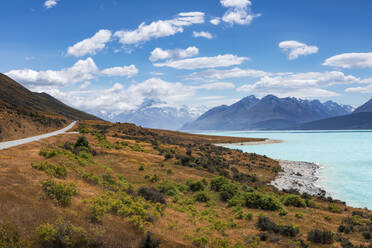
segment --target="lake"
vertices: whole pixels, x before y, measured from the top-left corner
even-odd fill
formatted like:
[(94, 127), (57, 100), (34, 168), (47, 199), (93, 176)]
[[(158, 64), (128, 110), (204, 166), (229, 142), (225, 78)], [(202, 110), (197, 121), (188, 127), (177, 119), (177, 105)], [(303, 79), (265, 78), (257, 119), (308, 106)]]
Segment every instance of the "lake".
[(349, 206), (360, 207), (365, 207), (372, 209), (372, 130), (359, 131), (235, 131), (213, 132), (199, 132), (202, 134), (241, 137), (251, 137), (277, 139), (285, 141), (284, 143), (270, 144), (250, 146), (240, 146), (228, 145), (227, 147), (244, 151), (268, 156), (277, 159), (312, 162), (320, 164), (322, 168), (319, 171), (319, 179), (318, 184), (331, 196), (335, 198), (346, 202)]

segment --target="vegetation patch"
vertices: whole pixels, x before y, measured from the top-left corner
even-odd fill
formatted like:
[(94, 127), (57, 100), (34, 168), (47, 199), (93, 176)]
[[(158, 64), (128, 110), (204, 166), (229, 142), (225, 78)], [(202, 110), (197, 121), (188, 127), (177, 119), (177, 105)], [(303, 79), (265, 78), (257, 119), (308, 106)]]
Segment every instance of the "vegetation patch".
[(62, 178), (66, 178), (67, 174), (67, 170), (65, 166), (64, 165), (60, 163), (56, 165), (50, 163), (46, 161), (35, 164), (32, 164), (32, 167), (39, 170), (44, 171), (47, 175), (62, 179)]
[(44, 180), (42, 183), (42, 187), (50, 199), (54, 200), (57, 204), (63, 207), (69, 206), (71, 204), (72, 198), (74, 195), (78, 194), (78, 190), (75, 183), (66, 183), (64, 182), (58, 183), (54, 181), (50, 180)]
[(309, 232), (308, 233), (308, 241), (310, 241), (314, 243), (323, 244), (332, 244), (334, 240), (334, 235), (331, 231), (325, 230), (321, 230), (315, 229)]

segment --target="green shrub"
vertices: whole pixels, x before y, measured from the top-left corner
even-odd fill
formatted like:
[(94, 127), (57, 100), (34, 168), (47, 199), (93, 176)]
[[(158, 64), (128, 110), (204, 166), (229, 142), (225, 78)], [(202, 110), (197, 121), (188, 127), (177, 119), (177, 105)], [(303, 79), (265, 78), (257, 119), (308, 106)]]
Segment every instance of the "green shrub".
[(117, 192), (117, 191), (132, 192), (133, 188), (132, 184), (127, 181), (123, 176), (119, 175), (117, 175), (117, 177), (114, 176), (109, 173), (106, 173), (101, 176), (102, 178), (102, 183), (105, 188), (105, 189)]
[(332, 203), (328, 205), (327, 210), (334, 213), (342, 213), (342, 211), (338, 205)]
[(210, 199), (210, 197), (208, 193), (206, 192), (199, 192), (194, 195), (194, 200), (200, 202), (208, 202)]
[(100, 184), (100, 180), (98, 176), (97, 176), (92, 173), (83, 173), (82, 176), (83, 179), (87, 182), (91, 184), (96, 185)]
[(303, 218), (303, 214), (301, 213), (296, 212), (295, 217), (301, 219)]
[(204, 236), (200, 236), (202, 237), (195, 238), (192, 242), (192, 243), (194, 246), (202, 248), (207, 247), (207, 246), (209, 242), (209, 241), (208, 237)]
[(62, 164), (55, 165), (45, 161), (46, 162), (41, 162), (37, 164), (32, 164), (32, 167), (39, 170), (44, 171), (47, 175), (52, 176), (58, 178), (66, 178), (67, 174), (67, 170), (65, 166)]
[(132, 146), (128, 146), (134, 151), (137, 152), (146, 152), (145, 149), (140, 146), (141, 145), (136, 144)]
[(150, 232), (147, 232), (146, 237), (142, 243), (141, 242), (140, 248), (158, 248), (160, 244), (160, 241), (156, 239), (153, 238)]
[(306, 202), (300, 196), (291, 194), (288, 194), (284, 196), (282, 200), (284, 205), (288, 206), (292, 206), (300, 208), (302, 208), (306, 207)]
[(274, 196), (270, 194), (266, 193), (260, 193), (255, 192), (251, 193), (245, 193), (244, 196), (244, 205), (249, 208), (256, 208), (264, 210), (269, 210), (273, 211), (282, 209), (283, 207), (279, 200)]
[(185, 190), (185, 186), (183, 185), (178, 184), (173, 181), (169, 180), (162, 180), (162, 181), (158, 186), (157, 184), (157, 189), (162, 193), (168, 196), (175, 196), (179, 194), (181, 192)]
[(154, 203), (158, 203), (165, 204), (166, 202), (164, 197), (162, 193), (157, 190), (156, 188), (152, 187), (151, 188), (141, 187), (138, 191), (138, 195), (142, 196), (145, 199)]
[(95, 248), (102, 247), (103, 243), (99, 241), (101, 237), (102, 233), (94, 232), (93, 237), (89, 237), (87, 232), (84, 228), (75, 226), (68, 222), (64, 222), (63, 220), (59, 219), (55, 224), (51, 224), (47, 223), (40, 225), (37, 229), (38, 241), (42, 247), (49, 248), (59, 248), (63, 247), (70, 248)]
[(74, 146), (75, 148), (80, 147), (84, 147), (89, 148), (89, 143), (85, 136), (82, 136), (78, 138)]
[(167, 169), (166, 173), (169, 174), (167, 175), (173, 174), (173, 170), (171, 169)]
[(153, 175), (149, 178), (150, 182), (155, 183), (159, 181), (160, 181), (160, 177), (156, 174)]
[(188, 180), (187, 180), (186, 184), (189, 188), (190, 190), (194, 192), (199, 191), (203, 191), (204, 189), (204, 183), (203, 185), (202, 181)]
[(230, 181), (226, 178), (221, 176), (213, 179), (212, 180), (210, 184), (211, 189), (217, 192), (221, 192), (223, 190), (223, 186), (228, 185), (226, 184), (230, 184)]
[(57, 183), (51, 180), (46, 180), (42, 182), (42, 184), (43, 190), (47, 193), (48, 197), (52, 199), (59, 205), (63, 207), (65, 207), (70, 205), (72, 200), (72, 196), (78, 194), (77, 186), (73, 183), (64, 183), (66, 182)]
[(266, 231), (271, 232), (278, 233), (284, 236), (291, 237), (296, 237), (299, 233), (299, 228), (291, 225), (278, 225), (270, 220), (268, 217), (263, 216), (259, 216), (258, 222), (257, 223), (257, 227), (262, 231)]
[(143, 165), (142, 165), (139, 167), (139, 171), (144, 171), (145, 169)]
[(55, 150), (45, 149), (41, 149), (39, 153), (39, 155), (44, 157), (48, 159), (49, 158), (56, 156), (58, 153), (59, 152)]
[(331, 231), (325, 230), (320, 230), (316, 229), (309, 232), (308, 233), (308, 241), (310, 241), (314, 243), (323, 244), (329, 244), (333, 243), (334, 239), (334, 235)]
[(14, 224), (9, 223), (0, 226), (0, 247), (3, 248), (25, 248), (30, 247), (30, 244), (29, 244), (21, 238), (19, 234), (18, 229)]

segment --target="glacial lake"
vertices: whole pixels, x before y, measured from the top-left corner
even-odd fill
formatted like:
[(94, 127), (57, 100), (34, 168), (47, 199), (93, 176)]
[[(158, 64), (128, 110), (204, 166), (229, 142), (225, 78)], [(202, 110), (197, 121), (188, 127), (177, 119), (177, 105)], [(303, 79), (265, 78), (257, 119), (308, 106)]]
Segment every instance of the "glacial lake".
[(317, 163), (321, 166), (318, 174), (319, 178), (317, 184), (327, 191), (328, 194), (334, 198), (344, 201), (350, 206), (372, 209), (372, 130), (360, 130), (356, 131), (235, 131), (213, 132), (197, 132), (201, 134), (227, 136), (265, 138), (283, 140), (285, 143), (244, 146), (229, 145), (225, 147), (239, 149), (245, 152), (255, 153), (268, 156), (275, 159), (291, 160), (296, 161), (305, 161)]

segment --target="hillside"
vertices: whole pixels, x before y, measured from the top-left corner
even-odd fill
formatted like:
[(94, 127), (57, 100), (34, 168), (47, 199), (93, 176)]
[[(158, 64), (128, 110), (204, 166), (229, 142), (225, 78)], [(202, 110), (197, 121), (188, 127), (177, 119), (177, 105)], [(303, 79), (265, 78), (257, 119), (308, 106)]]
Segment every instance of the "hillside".
[(352, 247), (367, 248), (372, 235), (371, 223), (372, 212), (345, 206), (342, 202), (328, 198), (282, 192), (268, 185), (281, 170), (278, 162), (266, 157), (215, 146), (211, 143), (247, 142), (260, 140), (253, 139), (205, 136), (160, 130), (146, 129), (129, 124), (116, 124), (94, 121), (82, 121), (77, 128), (80, 134), (71, 133), (0, 152), (0, 240), (0, 247), (111, 247), (132, 247), (136, 248), (153, 247), (176, 248), (183, 247), (248, 248), (259, 247)]
[(357, 112), (352, 114), (330, 118), (325, 119), (317, 121), (306, 123), (296, 127), (293, 129), (306, 130), (353, 130), (372, 129), (372, 112)]
[(356, 109), (355, 109), (354, 113), (368, 112), (372, 112), (372, 99), (370, 100), (361, 106)]
[(181, 129), (186, 130), (248, 130), (253, 129), (258, 130), (283, 129), (291, 127), (297, 124), (336, 116), (349, 114), (351, 109), (349, 106), (343, 106), (331, 101), (322, 103), (318, 100), (305, 100), (294, 98), (279, 98), (273, 95), (269, 95), (261, 99), (259, 99), (254, 96), (249, 96), (230, 106), (223, 105), (212, 109), (206, 112), (195, 121), (184, 125)]
[(98, 118), (70, 107), (64, 104), (46, 93), (35, 93), (30, 91), (21, 85), (5, 75), (0, 73), (0, 117), (0, 140), (14, 139), (38, 134), (57, 129), (62, 127), (72, 120), (98, 120)]

